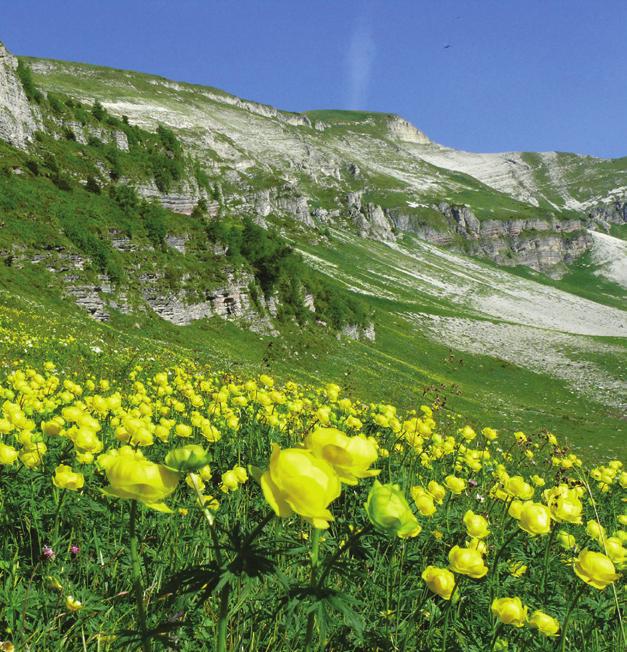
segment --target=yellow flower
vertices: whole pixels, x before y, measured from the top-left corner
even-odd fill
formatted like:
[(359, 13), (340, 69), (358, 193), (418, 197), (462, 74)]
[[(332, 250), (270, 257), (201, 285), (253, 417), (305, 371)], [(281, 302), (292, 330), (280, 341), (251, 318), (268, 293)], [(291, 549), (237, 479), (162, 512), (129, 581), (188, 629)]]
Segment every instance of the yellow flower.
[(449, 568), (453, 571), (460, 574), (466, 575), (472, 578), (478, 579), (486, 575), (488, 571), (481, 554), (478, 550), (470, 548), (462, 548), (458, 546), (454, 546), (449, 553)]
[(479, 539), (484, 538), (489, 535), (490, 531), (488, 527), (488, 521), (483, 516), (476, 514), (471, 510), (468, 510), (463, 517), (463, 522), (466, 527), (467, 532), (469, 536)]
[(441, 568), (434, 566), (429, 566), (422, 572), (422, 578), (430, 590), (446, 600), (450, 599), (455, 587), (455, 578), (452, 572), (445, 568)]
[(601, 553), (583, 549), (576, 559), (574, 565), (574, 571), (577, 576), (585, 582), (597, 589), (602, 590), (621, 577), (615, 572), (615, 568), (610, 558)]
[(502, 623), (520, 628), (526, 624), (528, 608), (522, 604), (521, 598), (517, 597), (511, 598), (506, 597), (494, 599), (491, 606), (491, 611)]
[(423, 516), (432, 516), (436, 511), (433, 497), (421, 487), (417, 486), (411, 487), (410, 493), (417, 508)]
[(145, 459), (140, 451), (134, 451), (129, 447), (123, 446), (118, 452), (107, 464), (105, 471), (110, 485), (103, 490), (106, 494), (126, 499), (135, 499), (158, 511), (171, 511), (162, 501), (175, 490), (179, 480), (179, 474), (162, 465), (157, 464)]
[(528, 502), (523, 507), (520, 514), (519, 526), (530, 535), (543, 535), (549, 533), (551, 528), (551, 516), (548, 507), (540, 503)]
[(448, 475), (445, 479), (445, 483), (450, 491), (454, 494), (460, 495), (465, 489), (466, 487), (466, 482), (464, 479), (457, 477), (453, 475)]
[(351, 485), (356, 485), (359, 479), (378, 475), (380, 470), (369, 469), (370, 465), (374, 463), (378, 457), (376, 441), (361, 434), (350, 438), (344, 433), (334, 428), (322, 428), (318, 427), (308, 434), (304, 442), (305, 446), (317, 457), (326, 461), (333, 467), (341, 482)]
[(625, 551), (621, 539), (618, 537), (614, 536), (606, 539), (605, 544), (605, 552), (611, 560), (621, 568), (623, 567), (625, 559)]
[(409, 538), (417, 536), (420, 532), (421, 528), (403, 494), (399, 486), (395, 484), (385, 484), (375, 481), (365, 506), (368, 516), (373, 525), (379, 530), (392, 533), (401, 538)]
[(576, 540), (574, 536), (570, 534), (563, 530), (560, 530), (557, 535), (557, 540), (559, 544), (563, 549), (567, 550), (571, 550), (576, 548)]
[(438, 504), (442, 504), (443, 501), (446, 494), (445, 488), (440, 484), (434, 480), (433, 480), (428, 483), (427, 488), (428, 493), (431, 495)]
[(605, 529), (597, 521), (591, 520), (587, 522), (586, 531), (589, 537), (593, 539), (599, 543), (602, 543), (606, 536)]
[(511, 496), (523, 500), (528, 500), (532, 498), (534, 493), (534, 489), (530, 484), (526, 482), (522, 476), (512, 476), (506, 480), (504, 487), (505, 491)]
[(234, 491), (238, 489), (239, 485), (238, 479), (236, 474), (233, 470), (229, 470), (222, 474), (221, 483), (220, 489), (225, 493), (227, 493), (230, 491)]
[(463, 439), (469, 442), (476, 438), (476, 433), (473, 428), (468, 425), (466, 425), (458, 431)]
[(525, 505), (525, 503), (519, 500), (512, 500), (512, 501), (508, 509), (508, 513), (513, 519), (519, 520), (523, 509)]
[(509, 564), (509, 571), (512, 576), (516, 577), (520, 577), (525, 574), (528, 569), (527, 565), (522, 562), (518, 561), (514, 561)]
[(559, 622), (554, 618), (539, 610), (534, 611), (529, 619), (529, 623), (530, 627), (536, 629), (547, 637), (554, 637), (558, 635), (560, 628)]
[(174, 470), (182, 472), (195, 472), (207, 465), (210, 458), (209, 454), (200, 446), (192, 444), (171, 450), (165, 457), (165, 465)]
[(538, 486), (536, 487), (541, 487), (545, 485), (545, 479), (540, 476), (536, 474), (531, 476), (531, 479), (534, 485)]
[(341, 482), (330, 464), (316, 457), (309, 450), (292, 448), (281, 450), (278, 445), (273, 444), (269, 468), (259, 479), (266, 500), (278, 516), (287, 517), (294, 513), (299, 514), (316, 528), (327, 529), (333, 517), (327, 506), (341, 494)]
[(83, 604), (72, 596), (68, 595), (65, 600), (66, 608), (72, 612), (76, 612), (83, 608)]
[(75, 491), (82, 488), (84, 485), (84, 478), (81, 473), (73, 472), (70, 466), (62, 464), (56, 467), (55, 475), (52, 480), (53, 484), (59, 488)]
[(0, 465), (12, 465), (18, 457), (18, 451), (14, 447), (1, 443), (0, 444)]
[(466, 547), (477, 550), (479, 552), (483, 555), (487, 553), (488, 548), (486, 542), (481, 539), (477, 538), (471, 538), (465, 542)]
[(575, 524), (580, 524), (582, 520), (581, 516), (583, 508), (582, 504), (578, 497), (572, 492), (554, 497), (549, 503), (552, 518), (558, 522), (565, 522)]
[(484, 427), (481, 431), (485, 438), (492, 441), (496, 439), (497, 439), (498, 435), (497, 431), (492, 428), (488, 427)]

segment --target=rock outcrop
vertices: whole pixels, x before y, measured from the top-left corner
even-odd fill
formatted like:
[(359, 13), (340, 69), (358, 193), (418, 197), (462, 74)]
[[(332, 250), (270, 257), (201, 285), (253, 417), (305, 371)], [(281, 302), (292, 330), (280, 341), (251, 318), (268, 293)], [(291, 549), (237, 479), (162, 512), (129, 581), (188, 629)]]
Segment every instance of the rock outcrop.
[(10, 54), (0, 42), (0, 139), (22, 149), (26, 148), (38, 126), (38, 121), (32, 109), (16, 72), (18, 64), (17, 58)]
[[(165, 292), (158, 287), (158, 277), (154, 275), (144, 275), (142, 279), (143, 283), (143, 298), (152, 310), (164, 320), (177, 325), (187, 325), (197, 320), (217, 316), (224, 319), (239, 319), (245, 321), (250, 329), (264, 334), (276, 335), (277, 333), (267, 315), (262, 314), (254, 304), (250, 294), (250, 288), (254, 278), (246, 274), (238, 276), (230, 274), (222, 287), (205, 292), (200, 301), (190, 302), (185, 292)], [(264, 301), (264, 307), (269, 314), (276, 313), (276, 302)]]

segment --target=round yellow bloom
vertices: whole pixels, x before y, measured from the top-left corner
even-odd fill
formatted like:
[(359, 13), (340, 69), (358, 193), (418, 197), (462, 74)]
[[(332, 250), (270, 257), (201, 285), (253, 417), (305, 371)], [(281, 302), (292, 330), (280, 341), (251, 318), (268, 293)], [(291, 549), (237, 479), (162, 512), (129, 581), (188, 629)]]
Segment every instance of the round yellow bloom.
[(581, 516), (583, 508), (582, 504), (578, 497), (572, 492), (571, 492), (554, 497), (549, 503), (552, 518), (558, 522), (565, 522), (575, 524), (580, 524), (582, 520)]
[(560, 530), (557, 535), (557, 540), (559, 544), (563, 549), (568, 550), (573, 550), (576, 546), (576, 540), (574, 536), (570, 534), (563, 530)]
[(165, 457), (165, 465), (174, 470), (182, 472), (195, 472), (207, 465), (210, 459), (209, 455), (201, 446), (192, 444), (171, 450)]
[(341, 482), (351, 485), (356, 485), (359, 479), (378, 475), (381, 471), (368, 468), (378, 459), (377, 445), (373, 438), (369, 438), (363, 435), (349, 437), (344, 433), (334, 428), (322, 428), (318, 427), (306, 436), (304, 445), (317, 457), (326, 461), (333, 467)]
[(52, 480), (53, 484), (59, 488), (75, 491), (81, 489), (84, 485), (84, 477), (81, 473), (73, 472), (70, 466), (62, 464), (56, 467), (56, 470)]
[(488, 570), (484, 563), (483, 557), (478, 550), (470, 548), (462, 548), (459, 546), (454, 546), (449, 553), (449, 568), (453, 571), (477, 579), (483, 577), (487, 574)]
[(528, 608), (522, 604), (521, 598), (517, 597), (511, 598), (506, 597), (494, 599), (491, 606), (491, 611), (502, 623), (520, 628), (526, 624)]
[(12, 465), (18, 457), (18, 451), (14, 447), (1, 443), (0, 444), (0, 465)]
[(292, 448), (281, 450), (278, 445), (273, 444), (269, 468), (259, 479), (266, 500), (278, 516), (287, 517), (294, 513), (299, 514), (316, 528), (327, 529), (333, 517), (327, 506), (341, 494), (340, 480), (330, 464), (316, 457), (309, 450)]
[(457, 477), (453, 475), (448, 475), (445, 479), (445, 483), (450, 491), (454, 494), (460, 495), (465, 489), (466, 487), (466, 482), (464, 479)]
[(530, 535), (540, 535), (549, 534), (551, 527), (551, 516), (548, 507), (540, 503), (528, 502), (523, 507), (520, 514), (519, 522), (519, 526)]
[(526, 503), (519, 500), (512, 500), (508, 509), (508, 513), (513, 519), (519, 520), (523, 509)]
[(419, 512), (424, 516), (432, 516), (436, 511), (433, 497), (421, 487), (417, 486), (411, 487), (410, 493)]
[(585, 582), (597, 589), (602, 590), (621, 577), (615, 572), (615, 568), (610, 558), (601, 553), (585, 549), (581, 551), (574, 564), (574, 571), (577, 576)]
[(445, 568), (441, 568), (434, 566), (429, 566), (422, 572), (422, 578), (430, 590), (446, 600), (450, 599), (455, 587), (455, 578), (452, 572)]
[(434, 480), (433, 480), (428, 483), (427, 488), (428, 493), (431, 495), (438, 504), (442, 504), (443, 501), (446, 494), (445, 488), (440, 484)]
[(224, 493), (228, 493), (230, 491), (236, 491), (239, 487), (239, 482), (237, 476), (233, 470), (229, 470), (222, 474), (221, 481), (221, 489)]
[(78, 611), (84, 607), (81, 602), (70, 595), (68, 595), (65, 601), (66, 607), (69, 611), (74, 612)]
[(605, 544), (605, 552), (611, 560), (621, 568), (624, 564), (625, 560), (625, 550), (622, 542), (620, 538), (615, 536), (613, 536), (606, 539)]
[(379, 530), (392, 533), (401, 538), (409, 538), (417, 536), (420, 532), (421, 528), (399, 486), (395, 484), (385, 484), (375, 481), (365, 506), (370, 521)]
[(536, 629), (547, 637), (554, 637), (558, 635), (560, 628), (559, 622), (554, 618), (539, 610), (534, 611), (529, 619), (529, 623), (530, 627)]
[(490, 531), (488, 527), (488, 521), (483, 516), (476, 514), (471, 510), (468, 510), (463, 517), (463, 521), (469, 536), (479, 539), (484, 538), (489, 535)]
[(491, 441), (497, 439), (498, 435), (497, 431), (492, 428), (488, 427), (484, 427), (481, 431), (485, 438)]
[(179, 474), (162, 465), (157, 464), (145, 459), (140, 451), (134, 451), (129, 447), (122, 447), (114, 457), (108, 461), (105, 471), (110, 485), (104, 490), (107, 494), (126, 499), (132, 499), (137, 500), (158, 511), (171, 511), (162, 501), (175, 490), (179, 480)]
[(532, 498), (534, 493), (534, 489), (530, 484), (526, 482), (522, 476), (512, 476), (506, 480), (504, 487), (505, 491), (511, 496), (523, 500), (528, 500)]
[(476, 433), (472, 427), (468, 425), (466, 425), (458, 431), (462, 438), (469, 442), (476, 438)]
[(593, 539), (599, 543), (602, 543), (606, 536), (605, 529), (597, 521), (591, 520), (587, 522), (586, 531), (589, 537)]

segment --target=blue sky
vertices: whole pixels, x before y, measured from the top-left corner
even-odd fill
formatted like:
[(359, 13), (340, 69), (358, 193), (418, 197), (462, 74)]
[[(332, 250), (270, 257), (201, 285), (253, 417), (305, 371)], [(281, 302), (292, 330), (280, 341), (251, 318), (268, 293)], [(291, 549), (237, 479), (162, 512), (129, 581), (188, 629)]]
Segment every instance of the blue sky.
[(627, 156), (627, 0), (90, 0), (3, 0), (0, 15), (0, 38), (14, 53), (87, 62), (160, 74), (175, 79), (215, 86), (236, 94), (293, 111), (321, 108), (354, 108), (399, 113), (440, 143), (471, 151), (544, 150), (572, 151), (600, 156)]

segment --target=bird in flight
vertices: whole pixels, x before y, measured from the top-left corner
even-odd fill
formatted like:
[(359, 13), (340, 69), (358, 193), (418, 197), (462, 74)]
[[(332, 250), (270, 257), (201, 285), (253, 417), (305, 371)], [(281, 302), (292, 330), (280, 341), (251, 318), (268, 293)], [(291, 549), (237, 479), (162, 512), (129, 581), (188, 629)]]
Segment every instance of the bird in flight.
[(443, 49), (448, 49), (452, 47), (450, 44), (447, 44), (443, 46)]

